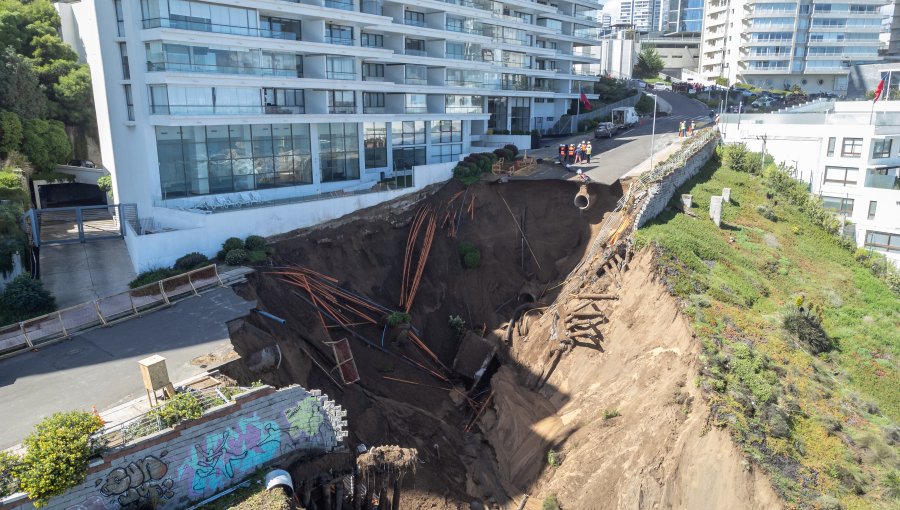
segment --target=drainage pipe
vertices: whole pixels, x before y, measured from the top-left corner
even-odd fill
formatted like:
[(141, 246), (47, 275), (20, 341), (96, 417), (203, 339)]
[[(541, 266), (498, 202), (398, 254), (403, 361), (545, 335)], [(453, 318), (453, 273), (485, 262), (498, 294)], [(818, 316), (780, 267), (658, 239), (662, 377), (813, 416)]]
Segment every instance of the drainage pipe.
[(587, 188), (587, 185), (581, 185), (579, 190), (574, 199), (574, 205), (583, 211), (589, 208), (590, 204), (590, 199)]

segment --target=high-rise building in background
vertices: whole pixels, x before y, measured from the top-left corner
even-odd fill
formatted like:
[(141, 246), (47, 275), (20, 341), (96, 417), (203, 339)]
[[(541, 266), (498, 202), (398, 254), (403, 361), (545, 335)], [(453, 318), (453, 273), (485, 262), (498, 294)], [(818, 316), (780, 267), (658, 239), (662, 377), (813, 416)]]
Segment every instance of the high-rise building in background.
[(667, 35), (672, 35), (676, 34), (681, 35), (699, 35), (702, 28), (704, 8), (704, 0), (663, 0), (662, 9), (663, 20), (662, 31)]
[(884, 17), (879, 11), (889, 0), (855, 0), (853, 4), (816, 1), (724, 0), (708, 0), (701, 37), (700, 75), (706, 79), (726, 78), (731, 83), (738, 81), (765, 88), (788, 89), (796, 84), (808, 92), (832, 92), (840, 94), (847, 89), (849, 67), (855, 63), (877, 60), (880, 34)]
[(316, 223), (398, 195), (377, 190), (402, 186), (418, 188), (449, 176), (454, 163), (468, 153), (489, 150), (498, 139), (487, 140), (488, 133), (526, 133), (553, 128), (582, 91), (591, 94), (600, 70), (599, 59), (590, 55), (590, 47), (600, 43), (599, 2), (588, 0), (524, 1), (456, 0), (422, 2), (397, 0), (205, 1), (195, 0), (85, 0), (57, 5), (66, 26), (75, 26), (92, 74), (103, 163), (112, 175), (116, 202), (137, 204), (138, 214), (156, 227), (154, 236), (126, 235), (135, 266), (166, 265), (190, 250), (214, 255), (217, 245), (230, 235), (273, 234)]

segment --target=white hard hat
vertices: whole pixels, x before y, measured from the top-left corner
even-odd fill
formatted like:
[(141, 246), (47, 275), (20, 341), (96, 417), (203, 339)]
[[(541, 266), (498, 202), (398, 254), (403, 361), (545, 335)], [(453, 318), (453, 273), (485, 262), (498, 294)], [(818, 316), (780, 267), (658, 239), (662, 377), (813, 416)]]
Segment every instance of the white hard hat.
[(578, 174), (582, 174), (583, 173), (582, 169), (579, 168), (576, 173)]

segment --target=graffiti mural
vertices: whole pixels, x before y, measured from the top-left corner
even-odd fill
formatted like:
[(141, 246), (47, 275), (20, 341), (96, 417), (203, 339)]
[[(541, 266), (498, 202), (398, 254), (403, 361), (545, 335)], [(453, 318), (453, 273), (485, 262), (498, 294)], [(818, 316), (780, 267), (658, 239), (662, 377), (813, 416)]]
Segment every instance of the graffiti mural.
[(87, 498), (84, 502), (66, 508), (66, 510), (113, 510), (114, 507), (112, 507), (107, 503), (107, 499), (100, 496), (92, 496)]
[[(295, 407), (286, 409), (284, 415), (291, 428), (291, 437), (296, 441), (316, 437), (320, 432), (325, 420), (324, 412), (318, 399), (313, 396), (308, 396)], [(297, 432), (302, 432), (306, 435), (303, 437), (298, 436)]]
[[(147, 504), (157, 505), (166, 501), (174, 496), (174, 480), (166, 477), (168, 470), (168, 466), (160, 457), (165, 457), (168, 452), (162, 452), (158, 457), (151, 455), (132, 462), (123, 467), (115, 468), (104, 477), (95, 481), (95, 487), (98, 487), (101, 495), (108, 498), (114, 498), (120, 508), (132, 508)], [(96, 505), (97, 501), (92, 502)]]
[(256, 467), (276, 457), (281, 451), (281, 429), (277, 422), (260, 420), (255, 414), (249, 418), (241, 418), (234, 427), (229, 427), (225, 431), (208, 435), (204, 438), (204, 442), (195, 444), (192, 449), (190, 458), (183, 463), (179, 471), (179, 480), (188, 480), (192, 498), (226, 487), (237, 476), (241, 476), (253, 471)]

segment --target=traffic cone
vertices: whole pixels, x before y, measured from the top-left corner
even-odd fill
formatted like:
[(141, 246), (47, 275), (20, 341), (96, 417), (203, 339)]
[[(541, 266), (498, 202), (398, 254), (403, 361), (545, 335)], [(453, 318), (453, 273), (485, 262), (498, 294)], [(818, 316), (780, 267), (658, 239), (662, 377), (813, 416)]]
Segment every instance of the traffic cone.
[(107, 423), (101, 418), (99, 413), (96, 407), (97, 406), (92, 405), (91, 412), (91, 414), (99, 418), (102, 424), (103, 424)]

